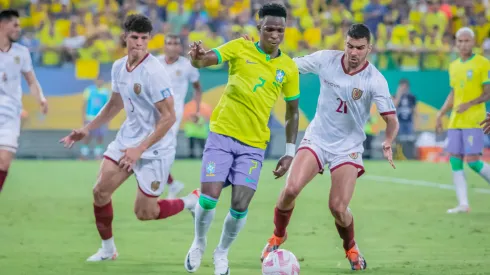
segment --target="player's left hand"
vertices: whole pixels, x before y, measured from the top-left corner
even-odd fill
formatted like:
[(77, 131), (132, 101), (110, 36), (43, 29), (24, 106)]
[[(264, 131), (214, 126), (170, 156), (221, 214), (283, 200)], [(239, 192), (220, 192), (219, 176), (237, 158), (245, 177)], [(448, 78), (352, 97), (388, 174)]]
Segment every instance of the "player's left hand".
[(291, 165), (293, 158), (292, 156), (286, 155), (282, 157), (281, 157), (278, 162), (276, 168), (273, 172), (275, 179), (277, 179), (283, 176), (289, 169)]
[(457, 109), (458, 114), (459, 113), (462, 113), (469, 109), (471, 106), (471, 104), (467, 103), (462, 103), (464, 104), (459, 105)]
[(48, 112), (48, 103), (46, 99), (42, 99), (40, 103), (40, 106), (42, 114), (46, 115)]
[(485, 134), (489, 134), (490, 132), (490, 113), (487, 113), (486, 118), (486, 119), (479, 124), (482, 126), (483, 126), (483, 131)]
[(383, 153), (384, 157), (388, 160), (390, 164), (393, 168), (393, 169), (397, 169), (396, 168), (393, 161), (392, 151), (392, 147), (391, 143), (385, 142), (383, 142), (382, 145)]
[(137, 160), (139, 160), (143, 152), (139, 147), (135, 147), (133, 148), (129, 148), (124, 150), (120, 150), (125, 153), (124, 154), (122, 158), (119, 161), (119, 167), (126, 171), (131, 172)]

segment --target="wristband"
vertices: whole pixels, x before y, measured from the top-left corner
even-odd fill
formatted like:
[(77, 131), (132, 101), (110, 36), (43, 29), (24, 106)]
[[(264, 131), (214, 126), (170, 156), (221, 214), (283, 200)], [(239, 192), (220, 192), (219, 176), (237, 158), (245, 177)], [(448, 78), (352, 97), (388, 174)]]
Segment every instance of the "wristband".
[(286, 146), (285, 155), (293, 157), (295, 156), (296, 145), (292, 143), (286, 143)]

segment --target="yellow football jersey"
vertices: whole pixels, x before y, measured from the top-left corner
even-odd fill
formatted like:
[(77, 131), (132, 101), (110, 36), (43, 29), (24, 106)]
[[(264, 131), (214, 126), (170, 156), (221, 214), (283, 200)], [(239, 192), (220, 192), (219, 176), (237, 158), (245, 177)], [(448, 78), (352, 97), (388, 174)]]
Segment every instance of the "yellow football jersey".
[(480, 128), (480, 122), (485, 118), (486, 112), (485, 103), (475, 105), (462, 113), (457, 113), (457, 107), (462, 104), (480, 97), (483, 92), (483, 85), (490, 84), (490, 62), (483, 56), (474, 54), (471, 58), (463, 62), (459, 59), (452, 62), (449, 67), (450, 85), (454, 93), (453, 110), (450, 117), (448, 128), (453, 129), (457, 129)]
[(285, 101), (299, 99), (299, 73), (296, 64), (290, 57), (283, 53), (272, 59), (256, 43), (240, 38), (231, 41), (213, 50), (218, 58), (218, 64), (229, 60), (229, 74), (228, 81), (225, 91), (211, 116), (210, 123), (210, 130), (215, 133), (232, 137), (250, 146), (258, 148), (265, 149), (270, 137), (270, 131), (268, 127), (268, 121), (273, 107), (282, 91)]

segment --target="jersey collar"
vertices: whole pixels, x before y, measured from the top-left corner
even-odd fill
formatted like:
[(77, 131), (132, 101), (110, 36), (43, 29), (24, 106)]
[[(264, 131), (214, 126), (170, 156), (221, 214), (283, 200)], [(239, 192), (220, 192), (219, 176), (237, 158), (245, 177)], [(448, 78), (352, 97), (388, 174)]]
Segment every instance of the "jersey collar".
[[(270, 55), (264, 52), (259, 46), (259, 41), (255, 43), (254, 44), (257, 50), (261, 53), (266, 55), (266, 61), (270, 61), (271, 59)], [(278, 49), (278, 56), (276, 58), (281, 56), (282, 53), (280, 49)]]
[(459, 57), (459, 61), (462, 63), (465, 63), (470, 61), (475, 57), (475, 53), (473, 53), (468, 59), (464, 61), (460, 58)]

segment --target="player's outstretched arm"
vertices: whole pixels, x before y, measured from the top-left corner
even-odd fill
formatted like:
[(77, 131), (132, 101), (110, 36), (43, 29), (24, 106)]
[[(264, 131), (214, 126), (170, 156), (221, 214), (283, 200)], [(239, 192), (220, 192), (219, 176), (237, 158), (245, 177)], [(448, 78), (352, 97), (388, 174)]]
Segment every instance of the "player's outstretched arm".
[(89, 131), (100, 128), (103, 124), (104, 125), (108, 123), (124, 108), (124, 104), (120, 93), (113, 92), (109, 100), (97, 116), (89, 123), (84, 127), (84, 130)]
[(285, 129), (286, 137), (286, 151), (284, 156), (279, 159), (278, 163), (275, 170), (273, 173), (276, 179), (281, 177), (288, 171), (293, 159), (295, 152), (296, 142), (298, 130), (299, 120), (299, 99), (286, 101)]
[(202, 68), (214, 65), (218, 65), (219, 59), (215, 51), (211, 50), (207, 51), (203, 49), (202, 43), (200, 40), (199, 42), (195, 42), (190, 45), (190, 48), (189, 55), (191, 59), (191, 63), (193, 67), (198, 68)]
[(35, 75), (34, 70), (29, 70), (31, 71), (25, 72), (23, 74), (25, 79), (29, 87), (30, 93), (34, 96), (41, 107), (41, 110), (43, 114), (47, 114), (48, 110), (48, 106), (46, 98), (45, 98), (41, 87)]

